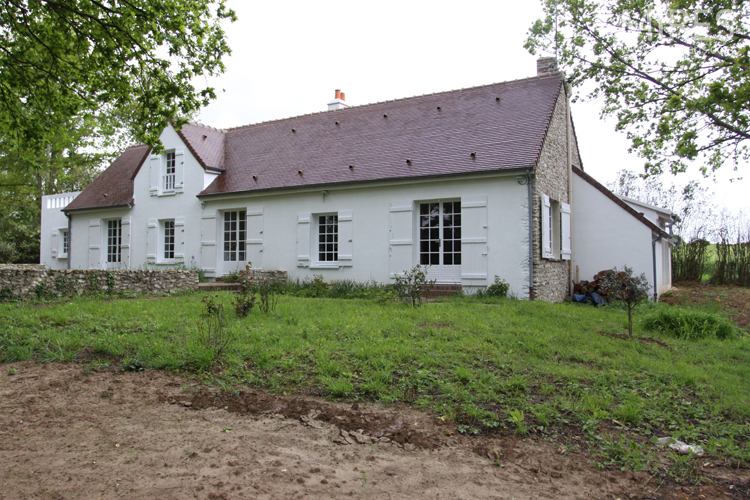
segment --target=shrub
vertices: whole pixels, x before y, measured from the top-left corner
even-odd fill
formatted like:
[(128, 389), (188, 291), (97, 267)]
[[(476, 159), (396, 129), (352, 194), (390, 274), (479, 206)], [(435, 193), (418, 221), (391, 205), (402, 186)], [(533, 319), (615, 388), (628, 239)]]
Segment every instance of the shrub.
[(646, 330), (657, 331), (678, 338), (689, 340), (695, 340), (710, 337), (725, 339), (737, 336), (737, 330), (731, 322), (717, 315), (700, 311), (670, 307), (660, 309), (643, 319), (642, 326)]
[(494, 283), (489, 286), (486, 289), (477, 291), (477, 297), (499, 297), (497, 298), (507, 297), (510, 286), (505, 280), (500, 279), (500, 277), (496, 275), (494, 278)]
[(607, 298), (611, 301), (620, 301), (626, 304), (628, 313), (628, 332), (631, 338), (633, 334), (632, 325), (633, 327), (632, 315), (633, 311), (637, 305), (648, 298), (649, 290), (649, 284), (644, 272), (639, 276), (634, 276), (632, 267), (624, 266), (622, 271), (618, 271), (616, 267), (611, 270), (608, 274), (601, 279), (601, 286), (607, 290)]
[(269, 314), (274, 311), (277, 303), (276, 286), (274, 282), (267, 280), (262, 280), (257, 286), (258, 294), (260, 299), (259, 306), (260, 311), (265, 314)]
[(214, 358), (220, 357), (232, 341), (234, 337), (232, 333), (224, 328), (223, 304), (216, 302), (213, 297), (208, 296), (204, 296), (202, 300), (203, 306), (199, 319), (197, 323), (198, 329), (198, 337), (202, 345), (212, 353)]
[(423, 266), (418, 264), (410, 270), (406, 271), (401, 275), (396, 275), (394, 288), (399, 298), (413, 307), (420, 307), (423, 292), (429, 292), (435, 284), (435, 280), (427, 280), (427, 272), (430, 266)]
[(255, 304), (257, 288), (254, 281), (254, 277), (250, 272), (250, 264), (247, 265), (245, 271), (238, 273), (239, 281), (241, 288), (239, 293), (237, 294), (233, 303), (237, 316), (241, 318), (246, 317), (251, 311)]
[(224, 275), (222, 279), (224, 283), (239, 283), (241, 278), (240, 277), (240, 272), (239, 270), (235, 270), (225, 275)]
[(15, 255), (15, 249), (14, 245), (4, 242), (0, 242), (0, 263), (11, 263)]

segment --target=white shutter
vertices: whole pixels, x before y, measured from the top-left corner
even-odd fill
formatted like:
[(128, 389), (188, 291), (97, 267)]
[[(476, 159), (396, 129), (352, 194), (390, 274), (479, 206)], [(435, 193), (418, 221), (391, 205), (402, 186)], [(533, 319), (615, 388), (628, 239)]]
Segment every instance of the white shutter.
[(89, 225), (89, 249), (88, 264), (90, 269), (101, 269), (101, 234), (100, 229), (101, 223), (101, 219), (91, 219)]
[(252, 269), (263, 270), (264, 230), (264, 214), (263, 207), (247, 207), (246, 212), (246, 247), (247, 261), (252, 262)]
[(350, 267), (353, 263), (353, 212), (350, 210), (342, 210), (338, 212), (338, 261), (340, 266), (345, 267)]
[(205, 272), (207, 276), (215, 276), (217, 261), (217, 210), (209, 213), (207, 212), (202, 215), (201, 222), (201, 267)]
[(310, 251), (311, 245), (310, 238), (311, 214), (299, 214), (297, 220), (297, 255), (298, 260), (297, 267), (310, 267)]
[(159, 191), (159, 187), (161, 179), (161, 155), (152, 155), (150, 161), (150, 192), (152, 196), (158, 195)]
[(394, 278), (411, 269), (413, 264), (413, 201), (408, 200), (404, 201), (395, 201), (390, 204), (390, 259), (389, 272), (390, 278)]
[(563, 260), (570, 260), (572, 252), (571, 247), (571, 210), (569, 204), (561, 203), (561, 256)]
[(550, 229), (549, 224), (551, 207), (550, 198), (546, 194), (542, 194), (541, 215), (541, 228), (542, 236), (541, 240), (542, 244), (542, 258), (552, 258), (552, 243), (549, 235)]
[(185, 217), (176, 217), (174, 221), (175, 241), (174, 239), (175, 247), (175, 252), (174, 256), (175, 260), (184, 260), (185, 254)]
[(158, 219), (149, 219), (147, 229), (147, 252), (146, 254), (147, 262), (152, 264), (157, 262), (157, 258), (158, 237), (159, 229)]
[(184, 187), (184, 158), (185, 158), (183, 150), (175, 150), (175, 191), (182, 191)]
[(461, 203), (461, 235), (461, 278), (463, 287), (487, 286), (488, 250), (487, 242), (488, 228), (487, 196), (471, 196), (462, 198)]
[(130, 269), (131, 249), (131, 216), (121, 218), (121, 263), (124, 268)]
[(56, 258), (58, 254), (58, 230), (53, 230), (51, 234), (51, 254), (52, 258)]

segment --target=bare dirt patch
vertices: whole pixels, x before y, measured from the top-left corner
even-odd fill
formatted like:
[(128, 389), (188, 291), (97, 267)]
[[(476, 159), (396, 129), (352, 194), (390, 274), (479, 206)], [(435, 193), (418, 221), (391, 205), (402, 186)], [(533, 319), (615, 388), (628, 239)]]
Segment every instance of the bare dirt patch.
[(306, 498), (657, 498), (748, 498), (749, 480), (728, 469), (710, 469), (717, 482), (706, 486), (680, 486), (638, 473), (595, 470), (589, 458), (581, 453), (562, 452), (558, 446), (538, 439), (506, 436), (472, 438), (456, 434), (427, 415), (405, 407), (386, 407), (332, 403), (304, 397), (282, 397), (262, 391), (222, 392), (175, 375), (148, 370), (139, 372), (101, 371), (84, 375), (84, 367), (74, 364), (37, 364), (28, 362), (0, 365), (0, 499), (143, 498), (175, 499)]
[(661, 295), (660, 301), (673, 305), (695, 304), (700, 305), (717, 305), (726, 312), (729, 317), (741, 328), (750, 333), (750, 288), (734, 286), (719, 286), (689, 281), (676, 283), (670, 295)]

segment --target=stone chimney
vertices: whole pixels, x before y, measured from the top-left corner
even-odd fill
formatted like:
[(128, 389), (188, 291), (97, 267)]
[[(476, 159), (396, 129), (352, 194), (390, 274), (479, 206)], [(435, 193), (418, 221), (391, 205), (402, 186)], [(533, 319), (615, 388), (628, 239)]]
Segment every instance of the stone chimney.
[(345, 99), (345, 94), (338, 89), (335, 89), (335, 96), (333, 100), (328, 103), (328, 111), (334, 110), (348, 108), (348, 104), (346, 104)]
[(552, 57), (542, 57), (537, 60), (537, 77), (546, 76), (550, 74), (554, 73), (558, 71), (556, 58)]

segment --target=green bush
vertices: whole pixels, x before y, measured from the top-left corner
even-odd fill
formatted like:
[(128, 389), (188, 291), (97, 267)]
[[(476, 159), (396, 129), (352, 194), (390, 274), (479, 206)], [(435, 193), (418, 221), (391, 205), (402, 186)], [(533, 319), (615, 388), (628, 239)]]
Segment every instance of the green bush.
[(721, 339), (731, 338), (737, 336), (737, 330), (731, 322), (717, 315), (700, 311), (670, 307), (668, 308), (661, 308), (643, 319), (642, 327), (647, 330), (660, 332), (675, 337), (688, 340), (695, 340), (710, 337)]
[(0, 242), (0, 263), (11, 263), (15, 255), (15, 247), (10, 243)]
[(494, 278), (494, 283), (487, 287), (486, 289), (477, 291), (477, 296), (480, 297), (499, 297), (497, 298), (507, 297), (510, 286), (507, 282), (496, 275)]

